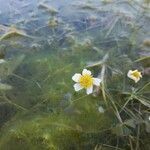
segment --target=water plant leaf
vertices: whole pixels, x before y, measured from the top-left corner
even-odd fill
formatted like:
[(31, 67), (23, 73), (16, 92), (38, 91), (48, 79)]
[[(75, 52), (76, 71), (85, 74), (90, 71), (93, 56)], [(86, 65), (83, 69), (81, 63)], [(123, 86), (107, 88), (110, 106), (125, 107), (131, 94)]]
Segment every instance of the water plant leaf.
[(138, 96), (134, 97), (144, 105), (149, 108), (150, 108), (150, 102), (144, 99), (145, 98), (137, 97)]
[(20, 36), (29, 38), (33, 38), (31, 36), (27, 35), (25, 31), (17, 29), (18, 28), (12, 27), (7, 27), (6, 33), (5, 33), (1, 36), (0, 37), (0, 41), (9, 39), (13, 37)]
[[(142, 63), (144, 67), (149, 67), (150, 65), (150, 56), (144, 56), (146, 57), (142, 57), (134, 61), (137, 63), (137, 62)], [(148, 55), (148, 54), (147, 53), (147, 55)]]
[(108, 61), (109, 56), (108, 52), (107, 54), (105, 54), (103, 58), (102, 59), (102, 60), (95, 62), (88, 62), (86, 68), (96, 67), (97, 66), (102, 66), (105, 62), (106, 64), (107, 59)]

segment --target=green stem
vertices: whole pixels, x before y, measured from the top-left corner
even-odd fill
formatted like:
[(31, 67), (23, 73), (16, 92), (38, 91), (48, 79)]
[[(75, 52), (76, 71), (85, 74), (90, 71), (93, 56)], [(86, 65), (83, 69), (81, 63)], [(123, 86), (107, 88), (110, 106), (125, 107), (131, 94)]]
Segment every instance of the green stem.
[(10, 104), (15, 106), (17, 108), (21, 110), (27, 111), (27, 109), (15, 103), (14, 103), (7, 98), (5, 94), (3, 94), (3, 96), (4, 100)]

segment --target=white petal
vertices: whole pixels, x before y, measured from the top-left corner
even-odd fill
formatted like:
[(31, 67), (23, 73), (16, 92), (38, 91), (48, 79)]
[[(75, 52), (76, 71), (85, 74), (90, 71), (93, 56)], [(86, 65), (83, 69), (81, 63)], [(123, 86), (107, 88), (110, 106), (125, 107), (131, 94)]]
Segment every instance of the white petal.
[(78, 82), (79, 82), (79, 80), (82, 75), (78, 73), (74, 74), (74, 76), (72, 78), (73, 81)]
[(140, 79), (141, 78), (136, 78), (136, 77), (132, 75), (133, 70), (132, 72), (130, 69), (127, 75), (130, 79), (134, 80), (136, 84)]
[(129, 70), (127, 75), (128, 77), (136, 82), (137, 78), (132, 75), (132, 72), (134, 71), (130, 70)]
[(97, 86), (100, 86), (100, 83), (102, 80), (98, 78), (93, 78), (93, 84)]
[(93, 86), (89, 87), (91, 88), (87, 88), (86, 92), (88, 95), (92, 93), (93, 91)]
[(130, 79), (132, 72), (132, 70), (129, 70), (127, 74), (127, 75)]
[(91, 75), (91, 71), (87, 70), (88, 69), (83, 69), (82, 74), (83, 75), (87, 75), (85, 74)]
[(139, 80), (139, 78), (137, 78), (132, 75), (129, 77), (129, 78), (133, 80), (137, 83)]
[(75, 91), (78, 91), (84, 88), (78, 83), (77, 83), (73, 85), (75, 86), (74, 87)]
[[(140, 79), (141, 77), (142, 79), (142, 76), (141, 73), (139, 77), (134, 77), (136, 76), (132, 75), (133, 71), (131, 70), (129, 70), (127, 76), (131, 79), (135, 81), (136, 84)], [(139, 70), (134, 70), (137, 71)]]
[(140, 78), (142, 78), (142, 74), (140, 74)]
[(134, 80), (136, 84), (140, 79), (141, 78), (136, 78)]

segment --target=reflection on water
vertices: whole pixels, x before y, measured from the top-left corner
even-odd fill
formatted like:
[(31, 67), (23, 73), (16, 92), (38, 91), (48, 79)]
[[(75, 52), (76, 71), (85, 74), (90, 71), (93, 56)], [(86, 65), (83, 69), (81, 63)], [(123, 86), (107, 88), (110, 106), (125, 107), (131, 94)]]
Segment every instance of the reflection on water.
[[(60, 149), (65, 150), (79, 149), (83, 150), (100, 149), (106, 150), (113, 149), (126, 149), (147, 150), (149, 146), (149, 140), (150, 124), (149, 120), (150, 112), (149, 90), (150, 60), (150, 35), (149, 31), (150, 17), (150, 1), (130, 0), (123, 1), (113, 0), (86, 0), (82, 1), (76, 0), (72, 1), (66, 0), (15, 0), (0, 0), (0, 126), (2, 134), (0, 136), (0, 150), (16, 150), (25, 149), (56, 150)], [(86, 96), (85, 91), (74, 92), (72, 77), (75, 73), (80, 73), (85, 67), (91, 71), (93, 76), (102, 79), (100, 87), (94, 87), (94, 93)], [(127, 76), (128, 71), (138, 69), (142, 74), (142, 78), (136, 83)]]

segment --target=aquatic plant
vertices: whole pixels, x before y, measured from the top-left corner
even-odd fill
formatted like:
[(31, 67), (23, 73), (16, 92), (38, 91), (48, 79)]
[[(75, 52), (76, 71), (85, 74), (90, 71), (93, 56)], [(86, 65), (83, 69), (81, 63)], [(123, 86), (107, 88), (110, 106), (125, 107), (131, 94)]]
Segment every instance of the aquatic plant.
[[(131, 1), (114, 1), (102, 0), (104, 1), (80, 2), (76, 1), (71, 2), (59, 3), (59, 7), (57, 7), (57, 1), (48, 1), (40, 3), (23, 5), (23, 9), (32, 5), (29, 16), (32, 18), (26, 19), (24, 11), (22, 15), (26, 20), (22, 23), (17, 20), (15, 28), (10, 25), (1, 25), (0, 40), (0, 57), (6, 61), (1, 60), (0, 67), (0, 125), (1, 129), (0, 140), (0, 150), (18, 150), (22, 149), (27, 150), (47, 150), (45, 149), (54, 150), (73, 150), (85, 150), (98, 149), (107, 150), (113, 149), (124, 150), (128, 149), (135, 150), (147, 150), (150, 146), (149, 142), (150, 134), (150, 124), (149, 120), (150, 112), (149, 89), (150, 91), (149, 72), (149, 40), (148, 35), (149, 13), (148, 6), (135, 0)], [(93, 86), (95, 77), (97, 79), (96, 86), (87, 95), (82, 90), (79, 92), (74, 91), (73, 82), (71, 78), (74, 73), (83, 70), (81, 69), (86, 68), (82, 74), (73, 76), (74, 81), (81, 84), (85, 89), (90, 86)], [(127, 77), (128, 72), (130, 77), (133, 81)], [(59, 16), (60, 22), (56, 21)], [(124, 10), (128, 7), (128, 12)], [(135, 68), (139, 69), (131, 71)], [(138, 82), (136, 84), (132, 81)]]

